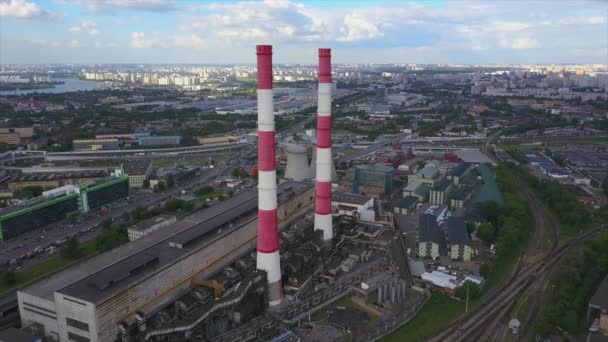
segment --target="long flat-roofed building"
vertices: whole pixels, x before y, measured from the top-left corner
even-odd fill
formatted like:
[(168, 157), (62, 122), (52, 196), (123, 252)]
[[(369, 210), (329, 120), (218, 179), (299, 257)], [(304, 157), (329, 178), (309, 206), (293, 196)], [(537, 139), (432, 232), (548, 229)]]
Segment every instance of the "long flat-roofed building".
[[(120, 326), (128, 327), (149, 316), (191, 288), (191, 280), (195, 277), (208, 277), (239, 258), (255, 249), (257, 230), (257, 192), (245, 191), (217, 205), (188, 216), (173, 225), (172, 229), (161, 230), (86, 261), (74, 267), (56, 274), (18, 292), (19, 309), (23, 326), (37, 328), (40, 334), (59, 341), (84, 341), (99, 342), (114, 341), (120, 336)], [(278, 219), (282, 227), (313, 206), (314, 189), (311, 183), (295, 182), (285, 182), (278, 187)]]

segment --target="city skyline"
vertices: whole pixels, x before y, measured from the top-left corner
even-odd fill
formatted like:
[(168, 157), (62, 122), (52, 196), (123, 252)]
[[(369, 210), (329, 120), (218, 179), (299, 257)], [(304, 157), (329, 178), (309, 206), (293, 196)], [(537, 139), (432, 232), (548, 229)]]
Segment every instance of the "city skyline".
[(0, 0), (0, 64), (91, 63), (171, 63), (253, 64), (248, 57), (255, 44), (274, 44), (276, 63), (314, 63), (316, 48), (320, 46), (334, 47), (336, 63), (418, 63), (491, 64), (608, 63), (607, 30), (608, 5), (600, 1), (574, 1), (564, 2), (536, 1), (529, 3), (517, 1), (490, 3), (475, 1), (420, 1), (404, 3), (389, 1), (345, 1), (333, 2), (311, 1), (232, 1), (110, 0), (95, 1), (79, 0)]

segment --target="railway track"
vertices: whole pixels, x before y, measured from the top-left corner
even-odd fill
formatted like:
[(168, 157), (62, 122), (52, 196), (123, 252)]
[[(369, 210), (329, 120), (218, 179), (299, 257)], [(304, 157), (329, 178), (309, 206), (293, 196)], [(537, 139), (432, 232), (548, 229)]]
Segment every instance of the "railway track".
[(449, 328), (429, 340), (434, 342), (445, 341), (496, 341), (500, 339), (499, 332), (504, 331), (504, 324), (500, 325), (510, 313), (518, 299), (528, 291), (535, 281), (541, 278), (569, 251), (578, 244), (600, 232), (605, 227), (601, 226), (585, 233), (549, 253), (539, 261), (523, 266), (511, 280), (500, 288), (497, 296), (487, 296), (485, 300), (477, 306), (478, 310), (472, 312), (455, 321)]

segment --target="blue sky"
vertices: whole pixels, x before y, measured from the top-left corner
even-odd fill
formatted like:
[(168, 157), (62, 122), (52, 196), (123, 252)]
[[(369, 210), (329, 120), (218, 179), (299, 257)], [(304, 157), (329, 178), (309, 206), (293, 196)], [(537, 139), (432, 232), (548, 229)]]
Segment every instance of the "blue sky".
[(401, 1), (327, 0), (294, 1), (286, 0), (211, 1), (181, 0), (0, 0), (0, 63), (254, 63), (254, 44), (274, 44), (275, 61), (279, 63), (315, 63), (316, 47), (332, 47), (336, 63), (608, 63), (608, 1), (596, 0), (454, 0)]

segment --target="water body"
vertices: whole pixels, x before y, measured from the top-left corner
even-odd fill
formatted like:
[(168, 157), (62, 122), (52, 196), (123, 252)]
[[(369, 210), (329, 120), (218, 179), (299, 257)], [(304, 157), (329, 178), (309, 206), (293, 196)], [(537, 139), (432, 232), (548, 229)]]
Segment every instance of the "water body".
[(24, 90), (20, 90), (0, 91), (0, 95), (24, 95), (36, 93), (63, 93), (80, 91), (84, 91), (97, 90), (106, 87), (105, 82), (98, 82), (75, 79), (66, 79), (58, 78), (53, 81), (65, 82), (63, 84), (59, 84), (53, 87), (47, 88), (34, 89)]

